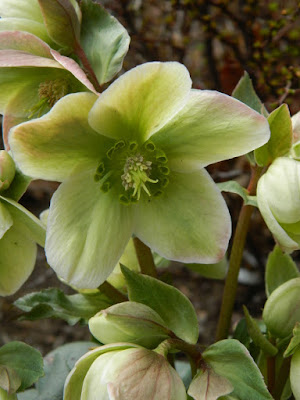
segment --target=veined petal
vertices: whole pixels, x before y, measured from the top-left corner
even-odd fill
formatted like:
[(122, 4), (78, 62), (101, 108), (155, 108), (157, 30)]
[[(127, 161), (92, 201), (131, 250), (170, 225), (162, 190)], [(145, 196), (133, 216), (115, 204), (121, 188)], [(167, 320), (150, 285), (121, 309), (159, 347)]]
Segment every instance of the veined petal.
[(112, 189), (107, 193), (101, 192), (99, 183), (95, 182), (93, 178), (93, 171), (85, 171), (81, 173), (75, 174), (61, 185), (52, 198), (48, 220), (46, 246), (46, 253), (49, 264), (62, 278), (72, 285), (79, 288), (96, 288), (107, 278), (123, 253), (132, 233), (132, 226), (131, 209), (120, 204), (118, 197)]
[(13, 224), (13, 220), (7, 208), (1, 201), (0, 204), (0, 240), (3, 236), (12, 225)]
[(15, 160), (25, 174), (37, 178), (52, 180), (62, 181), (71, 175), (73, 169), (79, 165), (88, 168), (97, 167), (97, 163), (108, 149), (110, 145), (110, 141), (106, 138), (96, 133), (88, 124), (87, 117), (89, 111), (97, 98), (95, 94), (82, 92), (68, 95), (64, 97), (56, 103), (49, 113), (42, 117), (19, 125), (11, 130), (9, 137), (9, 143)]
[(10, 295), (16, 292), (28, 278), (33, 270), (36, 258), (37, 247), (34, 241), (27, 237), (23, 230), (23, 226), (16, 221), (15, 221), (13, 225), (0, 240), (0, 296), (5, 296)]
[(152, 62), (138, 66), (127, 72), (119, 78), (104, 92), (101, 95), (90, 112), (89, 121), (92, 127), (101, 134), (114, 138), (121, 138), (134, 139), (143, 142), (172, 118), (184, 105), (191, 86), (191, 80), (187, 69), (182, 65), (176, 62), (168, 62), (164, 63), (156, 62)]
[(270, 134), (268, 122), (264, 117), (237, 100), (224, 94), (212, 91), (192, 90), (188, 101), (184, 108), (179, 111), (173, 119), (150, 139), (166, 152), (172, 169), (182, 172), (196, 170), (212, 163), (242, 155), (262, 145), (268, 141)]
[(37, 0), (0, 0), (0, 14), (1, 18), (9, 17), (13, 17), (24, 18), (40, 22), (43, 22), (42, 14)]
[(223, 197), (205, 169), (188, 174), (170, 173), (170, 182), (163, 195), (158, 198), (148, 199), (144, 202), (140, 201), (136, 206), (134, 234), (159, 254), (168, 259), (190, 263), (215, 263), (223, 257), (226, 250), (231, 233), (231, 222), (229, 213)]
[(0, 50), (17, 50), (26, 52), (40, 57), (44, 57), (52, 59), (52, 55), (50, 51), (50, 47), (44, 42), (34, 35), (30, 33), (26, 32), (14, 31), (4, 31), (0, 33)]
[(47, 31), (45, 27), (41, 22), (37, 22), (32, 20), (30, 20), (23, 18), (0, 18), (0, 31), (21, 31), (30, 33), (36, 36), (42, 40), (46, 43), (52, 48), (56, 48), (57, 46), (48, 35)]

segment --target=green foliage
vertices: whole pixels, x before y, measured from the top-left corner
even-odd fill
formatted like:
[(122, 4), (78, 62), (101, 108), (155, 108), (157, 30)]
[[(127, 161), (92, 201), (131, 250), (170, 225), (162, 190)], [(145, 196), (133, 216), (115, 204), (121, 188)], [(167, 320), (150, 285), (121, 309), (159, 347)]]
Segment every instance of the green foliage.
[(268, 297), (277, 287), (291, 279), (299, 277), (299, 272), (297, 267), (295, 263), (289, 254), (283, 252), (280, 247), (276, 245), (271, 253), (269, 254), (266, 267), (265, 276), (266, 293)]
[(223, 191), (238, 194), (243, 200), (245, 205), (251, 205), (257, 207), (257, 203), (256, 198), (255, 196), (250, 196), (247, 190), (243, 187), (237, 182), (232, 180), (226, 182), (218, 183), (217, 185), (221, 191)]
[(126, 29), (99, 4), (95, 3), (91, 0), (83, 0), (81, 3), (82, 17), (81, 42), (83, 48), (96, 75), (100, 85), (111, 80), (116, 73), (121, 69), (124, 57), (128, 50), (130, 39)]
[(84, 294), (65, 295), (63, 291), (55, 288), (51, 288), (36, 292), (30, 293), (15, 301), (14, 305), (16, 306), (25, 312), (19, 319), (35, 320), (45, 318), (60, 318), (66, 321), (71, 325), (78, 323), (76, 322), (87, 323), (88, 319), (95, 315), (100, 310), (108, 307), (113, 304), (105, 295), (100, 293)]
[(76, 361), (83, 355), (96, 345), (91, 342), (75, 342), (73, 343), (67, 344), (57, 348), (46, 356), (44, 360), (45, 368), (44, 366), (45, 376), (38, 381), (35, 389), (27, 391), (23, 394), (18, 395), (19, 400), (63, 400), (63, 390), (65, 381), (67, 376), (74, 366)]
[(257, 366), (254, 362), (247, 350), (241, 343), (233, 339), (218, 341), (203, 352), (203, 359), (216, 374), (227, 379), (232, 385), (234, 389), (232, 393), (233, 398), (252, 400), (261, 400), (272, 399), (272, 397), (268, 391), (263, 380), (263, 378)]
[(295, 353), (299, 348), (300, 342), (300, 322), (297, 322), (293, 330), (293, 336), (287, 348), (284, 353), (284, 357), (288, 357)]
[[(43, 375), (43, 362), (41, 354), (38, 351), (26, 344), (21, 342), (14, 341), (5, 345), (0, 348), (0, 364), (2, 368), (2, 374), (4, 371), (3, 367), (9, 368), (7, 370), (12, 370), (16, 373), (15, 382), (10, 382), (8, 388), (17, 388), (21, 391), (29, 387)], [(14, 375), (10, 374), (11, 378)]]
[(271, 134), (271, 138), (266, 144), (259, 148), (254, 151), (256, 162), (261, 166), (265, 166), (269, 164), (277, 158), (286, 155), (289, 151), (292, 145), (292, 124), (290, 115), (288, 107), (285, 103), (271, 113), (268, 120), (270, 126)]
[(189, 268), (190, 270), (194, 271), (207, 278), (214, 279), (219, 279), (221, 280), (225, 278), (227, 272), (228, 266), (228, 261), (226, 257), (226, 255), (220, 262), (213, 264), (185, 264), (185, 267)]
[(190, 343), (197, 343), (199, 332), (197, 318), (194, 308), (190, 302), (179, 290), (156, 279), (148, 276), (138, 274), (122, 266), (122, 271), (125, 277), (128, 287), (128, 293), (130, 301), (135, 301), (144, 304), (148, 306), (158, 313), (165, 323), (167, 327), (171, 330), (180, 338)]

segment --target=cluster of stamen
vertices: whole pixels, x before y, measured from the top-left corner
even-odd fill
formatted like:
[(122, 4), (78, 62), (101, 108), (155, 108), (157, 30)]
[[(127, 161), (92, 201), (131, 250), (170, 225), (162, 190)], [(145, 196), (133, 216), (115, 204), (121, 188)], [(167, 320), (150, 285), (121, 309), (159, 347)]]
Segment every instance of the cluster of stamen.
[(153, 142), (149, 141), (140, 146), (136, 141), (131, 141), (119, 140), (106, 152), (106, 156), (101, 160), (95, 172), (94, 178), (100, 185), (100, 189), (105, 193), (109, 191), (112, 187), (119, 193), (119, 199), (121, 203), (127, 205), (139, 201), (143, 193), (149, 197), (154, 198), (160, 196), (169, 183), (169, 176), (168, 160), (165, 154), (162, 150), (157, 148)]
[(38, 91), (39, 101), (29, 110), (29, 114), (28, 118), (31, 118), (35, 116), (40, 117), (41, 115), (49, 110), (49, 108), (52, 108), (56, 102), (69, 93), (69, 86), (68, 82), (64, 79), (54, 79), (56, 80), (51, 80), (40, 83)]

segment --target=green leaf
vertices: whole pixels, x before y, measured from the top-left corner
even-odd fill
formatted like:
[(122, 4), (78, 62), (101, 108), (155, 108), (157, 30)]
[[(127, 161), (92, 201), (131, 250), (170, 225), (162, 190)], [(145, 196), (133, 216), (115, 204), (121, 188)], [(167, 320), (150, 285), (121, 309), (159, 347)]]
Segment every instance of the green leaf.
[(72, 4), (69, 0), (38, 0), (42, 12), (45, 25), (48, 33), (52, 40), (56, 42), (58, 45), (72, 49), (75, 47), (75, 44), (80, 35), (80, 22), (76, 13), (75, 9)]
[(235, 181), (228, 181), (226, 182), (218, 183), (217, 185), (221, 191), (229, 192), (237, 194), (243, 199), (245, 205), (251, 205), (257, 207), (257, 205), (256, 196), (251, 196), (247, 193), (249, 192), (237, 182)]
[(115, 74), (121, 70), (124, 57), (128, 50), (130, 39), (126, 29), (99, 4), (95, 3), (91, 0), (83, 0), (81, 3), (82, 17), (81, 40), (81, 44), (94, 71), (100, 84), (110, 81)]
[(71, 325), (75, 325), (78, 321), (87, 323), (88, 319), (95, 315), (99, 311), (112, 305), (113, 304), (105, 295), (100, 293), (88, 294), (83, 294), (65, 295), (64, 292), (56, 288), (52, 288), (28, 294), (14, 302), (14, 305), (26, 312), (19, 318), (22, 320), (35, 320), (45, 318), (60, 318), (66, 321)]
[(299, 378), (300, 372), (300, 348), (298, 348), (296, 352), (293, 355), (291, 360), (290, 377), (291, 388), (294, 396), (296, 400), (300, 400), (300, 382)]
[(278, 351), (276, 347), (271, 344), (268, 340), (262, 333), (257, 323), (250, 315), (246, 307), (244, 305), (243, 308), (246, 320), (247, 326), (248, 331), (250, 336), (255, 344), (257, 346), (266, 354), (270, 356), (274, 356), (276, 355)]
[(219, 279), (221, 280), (225, 278), (227, 272), (228, 266), (228, 262), (226, 257), (224, 257), (220, 262), (213, 264), (185, 264), (183, 265), (193, 271), (194, 271), (207, 278), (214, 279)]
[(13, 224), (13, 219), (7, 208), (5, 204), (3, 204), (0, 200), (0, 239), (4, 236), (6, 232), (10, 229)]
[(16, 372), (15, 371), (15, 370), (7, 366), (1, 365), (0, 366), (0, 387), (4, 389), (9, 395), (13, 393), (15, 393), (22, 383), (20, 378)]
[(231, 383), (234, 388), (232, 395), (233, 398), (252, 400), (270, 400), (272, 397), (267, 389), (260, 371), (247, 350), (243, 345), (236, 340), (232, 339), (226, 339), (218, 342), (209, 347), (203, 354), (203, 359), (215, 373), (227, 379)]
[(189, 362), (181, 360), (175, 360), (175, 368), (183, 382), (186, 388), (188, 388), (191, 382), (192, 378), (191, 366)]
[(296, 322), (300, 321), (300, 277), (289, 280), (273, 291), (267, 301), (266, 301), (263, 313), (263, 319), (271, 334), (278, 338), (284, 338), (291, 335)]
[(254, 151), (255, 153), (256, 162), (261, 166), (265, 166), (269, 164), (273, 161), (278, 157), (286, 155), (289, 151), (292, 145), (292, 123), (288, 107), (285, 103), (275, 110), (269, 115), (268, 120), (270, 126), (271, 134), (270, 140), (266, 144), (259, 148)]
[(300, 350), (299, 344), (300, 346), (300, 322), (297, 322), (293, 330), (293, 336), (288, 346), (283, 355), (285, 358), (290, 356), (296, 352), (299, 348)]
[(245, 318), (242, 318), (238, 323), (233, 333), (233, 334), (232, 338), (237, 340), (243, 344), (248, 350), (250, 345), (251, 339), (248, 332), (246, 320)]
[(295, 263), (289, 254), (283, 252), (277, 244), (269, 255), (267, 262), (265, 274), (266, 292), (268, 298), (272, 292), (278, 287), (289, 280), (296, 278), (300, 275), (297, 267)]
[(41, 354), (35, 349), (24, 343), (15, 341), (9, 343), (5, 345), (0, 348), (0, 365), (9, 367), (15, 371), (21, 380), (21, 384), (19, 390), (21, 391), (29, 387), (40, 378), (43, 374), (43, 360)]
[(158, 313), (165, 323), (167, 327), (175, 333), (178, 337), (187, 342), (195, 344), (198, 341), (199, 331), (196, 313), (190, 301), (179, 290), (156, 279), (145, 275), (140, 275), (123, 266), (120, 266), (125, 277), (128, 287), (128, 293), (130, 301), (135, 301), (144, 304), (148, 306)]
[(9, 198), (13, 200), (18, 201), (22, 196), (25, 192), (28, 186), (31, 181), (31, 178), (25, 175), (21, 172), (17, 166), (16, 165), (16, 170), (14, 179), (9, 188), (1, 193), (4, 197)]
[(39, 395), (38, 400), (63, 400), (63, 392), (64, 384), (68, 374), (73, 368), (77, 360), (95, 346), (95, 343), (89, 342), (76, 342), (67, 344), (60, 347), (49, 353), (44, 359), (45, 367), (45, 376), (35, 385)]
[(267, 111), (257, 95), (255, 91), (251, 80), (248, 73), (245, 71), (243, 76), (239, 81), (237, 85), (232, 93), (232, 97), (233, 97), (239, 100), (247, 105), (256, 111), (261, 114), (266, 115), (268, 114)]

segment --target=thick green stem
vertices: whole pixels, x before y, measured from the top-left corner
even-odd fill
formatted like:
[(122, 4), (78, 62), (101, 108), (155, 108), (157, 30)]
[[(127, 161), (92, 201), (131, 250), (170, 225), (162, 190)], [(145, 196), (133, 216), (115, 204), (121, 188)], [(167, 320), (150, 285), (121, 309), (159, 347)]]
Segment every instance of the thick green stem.
[(106, 281), (101, 285), (100, 285), (98, 289), (108, 297), (114, 301), (114, 302), (119, 303), (123, 302), (128, 301), (128, 298), (108, 282)]
[[(238, 277), (244, 248), (251, 217), (254, 207), (249, 205), (243, 205), (240, 213), (233, 240), (233, 243), (230, 257), (228, 273), (225, 284), (221, 309), (219, 319), (217, 330), (216, 341), (226, 339), (229, 333), (234, 303), (235, 301), (238, 283)], [(247, 189), (250, 195), (255, 195), (257, 183), (262, 173), (263, 169), (259, 167), (253, 167), (251, 179)]]
[(273, 396), (275, 400), (280, 400), (282, 395), (283, 390), (289, 377), (290, 371), (290, 367), (291, 357), (284, 359), (277, 375), (276, 380), (275, 387), (274, 387), (272, 392), (271, 393)]
[(79, 58), (85, 71), (87, 74), (89, 79), (98, 93), (102, 92), (101, 91), (101, 85), (100, 85), (91, 65), (83, 49), (80, 44), (80, 43), (77, 42), (75, 46), (74, 50), (76, 54)]
[(142, 274), (148, 275), (156, 278), (157, 276), (157, 272), (152, 253), (150, 248), (141, 241), (136, 237), (134, 237), (133, 240), (138, 260)]

